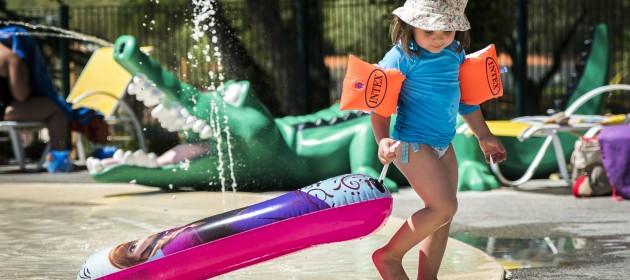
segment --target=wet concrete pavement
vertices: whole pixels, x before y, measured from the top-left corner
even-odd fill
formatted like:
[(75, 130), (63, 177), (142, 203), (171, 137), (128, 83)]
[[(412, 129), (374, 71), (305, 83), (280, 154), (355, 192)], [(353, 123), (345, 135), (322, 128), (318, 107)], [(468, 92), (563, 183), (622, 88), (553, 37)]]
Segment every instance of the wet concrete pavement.
[[(43, 172), (31, 173), (17, 173), (9, 168), (0, 168), (0, 240), (0, 279), (74, 279), (80, 266), (91, 253), (105, 247), (148, 236), (154, 233), (223, 212), (257, 203), (276, 196), (282, 193), (253, 193), (181, 192), (165, 193), (156, 188), (127, 184), (104, 184), (94, 183), (85, 171), (51, 175)], [(387, 241), (403, 221), (404, 211), (412, 204), (418, 207), (418, 203), (409, 203), (409, 197), (415, 197), (404, 189), (400, 193), (394, 194), (396, 214), (391, 217), (383, 228), (376, 233), (363, 239), (323, 245), (232, 272), (214, 279), (377, 279), (378, 275), (371, 262), (371, 253)], [(504, 270), (497, 261), (478, 249), (452, 238), (449, 244), (439, 279), (503, 279)], [(417, 254), (411, 253), (404, 258), (404, 265), (411, 277), (415, 279), (417, 268)]]
[[(484, 192), (459, 192), (459, 209), (451, 227), (452, 239), (449, 245), (440, 279), (502, 279), (502, 267), (507, 269), (506, 279), (627, 279), (630, 274), (630, 202), (624, 201), (618, 202), (609, 197), (576, 199), (562, 183), (548, 180), (535, 180), (518, 188), (505, 188)], [(236, 198), (229, 193), (223, 198), (219, 193), (197, 192), (164, 193), (155, 188), (123, 184), (97, 184), (84, 172), (51, 175), (44, 173), (17, 173), (0, 168), (0, 244), (0, 279), (62, 279), (73, 278), (80, 264), (94, 251), (106, 246), (128, 241), (221, 212), (224, 199), (227, 208), (242, 207), (275, 196), (281, 193), (238, 193)], [(400, 192), (394, 194), (394, 212), (386, 227), (376, 234), (365, 239), (321, 246), (218, 277), (225, 279), (343, 279), (378, 279), (369, 259), (371, 251), (385, 242), (402, 220), (423, 204), (410, 188), (401, 188)], [(404, 261), (409, 273), (415, 273), (415, 254), (410, 254)]]

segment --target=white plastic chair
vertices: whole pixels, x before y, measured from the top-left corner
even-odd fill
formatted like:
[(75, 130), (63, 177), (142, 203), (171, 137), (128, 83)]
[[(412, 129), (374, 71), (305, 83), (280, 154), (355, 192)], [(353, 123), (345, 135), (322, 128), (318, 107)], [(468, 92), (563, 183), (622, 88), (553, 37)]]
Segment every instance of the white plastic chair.
[[(140, 123), (130, 106), (123, 101), (127, 86), (131, 79), (131, 75), (113, 59), (113, 47), (101, 47), (94, 52), (72, 88), (67, 101), (73, 104), (73, 108), (86, 107), (99, 111), (105, 116), (105, 120), (110, 124), (122, 122), (130, 124), (134, 132), (139, 148), (146, 151), (144, 137)], [(4, 131), (9, 133), (13, 151), (21, 170), (26, 170), (24, 154), (20, 133), (38, 131), (46, 127), (44, 122), (0, 121), (0, 131)], [(76, 133), (76, 141), (79, 163), (86, 160), (81, 133)], [(40, 170), (43, 166), (46, 156), (50, 149), (50, 145), (48, 144), (38, 162), (36, 170)], [(121, 118), (115, 114), (119, 107), (124, 113), (125, 117)]]

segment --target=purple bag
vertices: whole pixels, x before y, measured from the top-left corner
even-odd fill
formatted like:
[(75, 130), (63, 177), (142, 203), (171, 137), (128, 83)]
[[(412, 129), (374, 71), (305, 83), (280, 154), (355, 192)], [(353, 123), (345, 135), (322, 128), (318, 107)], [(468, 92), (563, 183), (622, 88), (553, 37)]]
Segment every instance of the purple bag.
[(625, 124), (623, 125), (607, 126), (603, 127), (599, 135), (599, 142), (601, 149), (603, 164), (611, 184), (616, 191), (617, 194), (625, 199), (630, 199), (630, 125)]

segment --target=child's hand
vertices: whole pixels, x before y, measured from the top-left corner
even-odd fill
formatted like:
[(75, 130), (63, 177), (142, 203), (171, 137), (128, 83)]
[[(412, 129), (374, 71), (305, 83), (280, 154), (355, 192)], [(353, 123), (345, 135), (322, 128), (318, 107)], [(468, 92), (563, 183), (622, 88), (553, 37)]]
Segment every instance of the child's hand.
[(384, 138), (380, 140), (379, 144), (378, 153), (378, 157), (380, 161), (383, 165), (391, 163), (395, 158), (396, 156), (395, 149), (391, 149), (391, 147), (397, 142), (393, 139), (389, 138)]
[(492, 162), (497, 163), (504, 161), (507, 157), (506, 151), (504, 147), (497, 137), (492, 134), (483, 137), (479, 137), (478, 139), (480, 147), (485, 157), (486, 162), (490, 164), (491, 160), (490, 157), (492, 157)]

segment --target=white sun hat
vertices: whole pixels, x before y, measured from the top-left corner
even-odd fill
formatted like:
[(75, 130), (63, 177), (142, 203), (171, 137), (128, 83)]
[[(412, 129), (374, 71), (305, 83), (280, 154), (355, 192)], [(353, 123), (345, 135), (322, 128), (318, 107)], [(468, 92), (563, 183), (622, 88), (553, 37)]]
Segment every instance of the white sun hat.
[(468, 0), (407, 0), (403, 6), (394, 10), (393, 14), (397, 16), (402, 20), (412, 26), (426, 30), (435, 31), (464, 31), (470, 29), (470, 24), (464, 13)]

